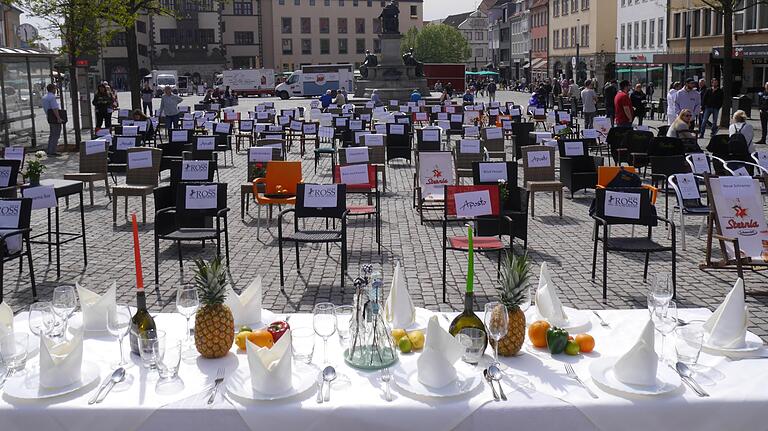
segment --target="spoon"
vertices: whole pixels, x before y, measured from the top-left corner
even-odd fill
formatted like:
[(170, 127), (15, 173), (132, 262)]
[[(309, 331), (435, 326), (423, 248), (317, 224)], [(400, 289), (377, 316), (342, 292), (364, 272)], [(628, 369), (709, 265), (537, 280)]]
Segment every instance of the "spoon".
[(488, 369), (484, 369), (483, 372), (484, 377), (491, 387), (494, 399), (494, 400), (498, 401), (499, 397), (497, 393), (494, 385), (492, 379), (489, 374)]
[(329, 402), (330, 398), (331, 382), (336, 379), (337, 376), (335, 368), (332, 366), (328, 366), (323, 369), (323, 380), (327, 383), (327, 387), (326, 392), (324, 398), (324, 402)]
[(491, 378), (498, 383), (500, 395), (502, 400), (508, 400), (504, 392), (501, 384), (502, 374), (501, 370), (495, 365), (491, 365), (488, 369), (488, 372)]
[(125, 375), (125, 370), (122, 366), (113, 372), (107, 385), (103, 396), (99, 397), (102, 391), (106, 387), (102, 387), (93, 398), (89, 400), (89, 404), (99, 403), (102, 402), (114, 386), (115, 384), (120, 382), (124, 379)]
[(678, 373), (683, 379), (683, 380), (688, 382), (692, 389), (701, 397), (708, 397), (709, 395), (693, 378), (693, 373), (691, 369), (685, 364), (681, 362), (677, 362), (675, 366)]

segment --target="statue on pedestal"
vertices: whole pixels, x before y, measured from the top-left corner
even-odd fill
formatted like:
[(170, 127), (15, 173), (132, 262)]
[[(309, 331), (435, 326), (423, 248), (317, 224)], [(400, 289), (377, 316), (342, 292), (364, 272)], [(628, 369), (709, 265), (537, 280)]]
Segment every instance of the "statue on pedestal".
[(365, 59), (359, 69), (362, 78), (367, 80), (368, 76), (368, 71), (369, 67), (374, 67), (378, 65), (378, 59), (376, 55), (371, 53), (370, 50), (366, 50)]
[(402, 55), (403, 62), (405, 66), (415, 66), (416, 76), (419, 77), (423, 77), (423, 63), (416, 60), (413, 54), (413, 48), (410, 48), (408, 52)]
[(382, 34), (400, 34), (399, 27), (399, 14), (400, 12), (396, 1), (392, 0), (383, 10), (379, 17), (381, 24), (381, 30)]

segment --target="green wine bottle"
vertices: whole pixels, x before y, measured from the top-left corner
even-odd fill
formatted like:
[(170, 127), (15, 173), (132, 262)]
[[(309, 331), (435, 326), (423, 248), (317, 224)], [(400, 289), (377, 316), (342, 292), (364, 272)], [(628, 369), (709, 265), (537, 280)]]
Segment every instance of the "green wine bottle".
[(471, 226), (468, 226), (468, 263), (464, 309), (451, 323), (449, 327), (449, 333), (454, 336), (468, 329), (478, 329), (484, 334), (483, 341), (483, 353), (488, 346), (488, 337), (482, 320), (473, 312), (474, 296), (473, 286), (474, 278), (474, 261), (473, 238), (473, 230)]
[(137, 290), (137, 310), (131, 319), (130, 340), (131, 352), (136, 355), (140, 355), (139, 348), (138, 339), (148, 334), (156, 331), (156, 326), (152, 317), (149, 313), (146, 307), (146, 301), (144, 289)]

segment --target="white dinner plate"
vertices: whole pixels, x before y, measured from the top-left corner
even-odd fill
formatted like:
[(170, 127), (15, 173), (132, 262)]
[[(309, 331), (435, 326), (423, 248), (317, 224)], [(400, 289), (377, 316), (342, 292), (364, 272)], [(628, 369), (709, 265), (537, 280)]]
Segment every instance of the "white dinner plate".
[(413, 324), (406, 328), (395, 328), (398, 329), (403, 329), (407, 331), (422, 330), (426, 330), (429, 320), (434, 313), (427, 309), (419, 307), (415, 307), (415, 320)]
[[(714, 346), (705, 342), (702, 347), (708, 353), (716, 354), (739, 353), (750, 353), (759, 350), (764, 347), (762, 339), (758, 336), (748, 331), (746, 334), (746, 346), (741, 348), (723, 348)], [(705, 333), (704, 339), (707, 340), (710, 334)]]
[(73, 384), (57, 388), (44, 388), (40, 387), (39, 365), (35, 364), (31, 366), (27, 363), (27, 371), (23, 374), (9, 377), (5, 385), (4, 392), (9, 396), (21, 399), (43, 399), (55, 397), (68, 394), (90, 385), (94, 382), (99, 380), (100, 377), (98, 365), (92, 362), (87, 361), (83, 361), (81, 368), (81, 379)]
[(393, 381), (397, 387), (408, 393), (420, 396), (436, 398), (454, 397), (466, 394), (472, 391), (482, 383), (481, 374), (481, 370), (468, 364), (459, 361), (456, 366), (457, 380), (441, 388), (436, 388), (425, 385), (418, 380), (418, 370), (414, 361), (409, 365), (392, 366)]
[[(553, 325), (569, 331), (580, 330), (586, 330), (591, 324), (591, 312), (584, 310), (580, 310), (569, 307), (562, 307), (568, 319), (567, 325)], [(548, 320), (539, 315), (538, 311), (534, 305), (529, 310), (526, 317), (528, 322), (531, 323), (538, 320)]]
[(649, 396), (656, 396), (661, 395), (675, 391), (682, 385), (682, 381), (677, 373), (664, 363), (658, 363), (656, 379), (656, 384), (652, 386), (634, 385), (624, 383), (618, 380), (614, 374), (613, 367), (618, 358), (615, 357), (598, 358), (591, 364), (589, 368), (592, 378), (596, 384), (602, 387), (626, 394)]
[(272, 322), (285, 319), (266, 309), (262, 309), (261, 314), (261, 321), (257, 322), (253, 322), (245, 325), (240, 325), (235, 328), (235, 332), (237, 333), (241, 326), (247, 326), (253, 329), (261, 329), (266, 327)]
[(315, 386), (317, 376), (319, 371), (315, 368), (296, 362), (292, 363), (292, 384), (290, 390), (279, 394), (267, 394), (256, 391), (252, 386), (249, 369), (239, 369), (232, 376), (227, 379), (227, 388), (228, 392), (237, 398), (248, 400), (263, 401), (269, 401), (287, 398), (303, 393)]

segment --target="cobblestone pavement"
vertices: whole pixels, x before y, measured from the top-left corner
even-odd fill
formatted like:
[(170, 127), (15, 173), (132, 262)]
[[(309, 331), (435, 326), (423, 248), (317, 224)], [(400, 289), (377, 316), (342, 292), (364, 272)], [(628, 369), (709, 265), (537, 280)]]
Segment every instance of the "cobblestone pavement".
[[(235, 156), (235, 164), (220, 168), (221, 181), (229, 183), (231, 270), (237, 289), (243, 288), (254, 276), (263, 275), (265, 283), (264, 305), (276, 312), (310, 312), (316, 302), (352, 303), (351, 281), (361, 263), (379, 263), (388, 284), (395, 262), (402, 262), (410, 291), (416, 304), (434, 310), (456, 310), (461, 308), (466, 265), (466, 254), (448, 252), (448, 303), (441, 302), (441, 227), (439, 223), (421, 225), (411, 202), (413, 166), (396, 160), (388, 167), (388, 189), (382, 198), (382, 253), (377, 255), (372, 222), (361, 218), (352, 220), (349, 225), (349, 273), (345, 290), (340, 287), (339, 247), (332, 247), (328, 255), (321, 246), (301, 247), (302, 273), (297, 273), (293, 250), (289, 247), (285, 252), (286, 293), (280, 292), (276, 221), (257, 238), (255, 204), (244, 220), (240, 220), (239, 185), (246, 177), (246, 157), (243, 153)], [(537, 199), (537, 216), (529, 222), (529, 254), (534, 264), (534, 284), (538, 278), (539, 264), (548, 262), (564, 303), (570, 306), (596, 309), (645, 307), (648, 285), (642, 281), (642, 256), (610, 254), (608, 268), (609, 300), (602, 301), (600, 285), (591, 281), (592, 224), (587, 209), (595, 193), (581, 191), (572, 200), (566, 192), (563, 218), (558, 217), (545, 196)], [(88, 248), (88, 266), (84, 268), (81, 245), (77, 240), (62, 247), (62, 275), (56, 279), (55, 263), (50, 265), (43, 245), (32, 245), (39, 299), (49, 299), (54, 286), (78, 281), (97, 291), (103, 291), (113, 280), (117, 282), (120, 301), (133, 302), (135, 281), (130, 224), (122, 215), (122, 201), (119, 208), (117, 226), (111, 223), (111, 207), (102, 187), (97, 187), (95, 206), (85, 205)], [(716, 307), (734, 283), (735, 272), (703, 272), (698, 267), (704, 256), (704, 236), (696, 240), (697, 226), (689, 226), (687, 251), (678, 250), (678, 299), (680, 307)], [(176, 259), (177, 247), (168, 241), (160, 244), (160, 284), (148, 300), (153, 311), (174, 311), (175, 286), (192, 280), (192, 258), (214, 256), (215, 246), (183, 245), (185, 264), (181, 274)], [(33, 302), (26, 264), (20, 276), (17, 262), (6, 265), (4, 290), (7, 301), (17, 313)], [(496, 255), (480, 255), (476, 260), (476, 293), (479, 310), (485, 302), (496, 299)], [(150, 286), (153, 279), (153, 203), (148, 198), (148, 223), (139, 227), (145, 279)], [(750, 329), (764, 337), (768, 335), (768, 297), (749, 295)], [(46, 178), (60, 178), (64, 173), (77, 170), (77, 155), (69, 154), (47, 161)], [(304, 157), (305, 182), (330, 182), (330, 163), (326, 157), (315, 175), (311, 154)], [(79, 215), (75, 198), (62, 213), (62, 229), (79, 230)], [(768, 292), (768, 279), (764, 273), (747, 272), (746, 281), (749, 290)], [(671, 271), (669, 253), (651, 257), (650, 272)], [(45, 230), (45, 211), (37, 211), (32, 215), (35, 234)], [(521, 93), (499, 92), (501, 99), (513, 99), (523, 104), (528, 97)], [(309, 105), (307, 100), (277, 101), (278, 107)], [(140, 212), (140, 200), (129, 199), (129, 211)], [(239, 110), (244, 111), (260, 100), (242, 100)], [(665, 241), (666, 232), (663, 227), (656, 229), (656, 235)], [(521, 243), (515, 242), (515, 253), (523, 252)], [(295, 148), (290, 159), (299, 159)]]

